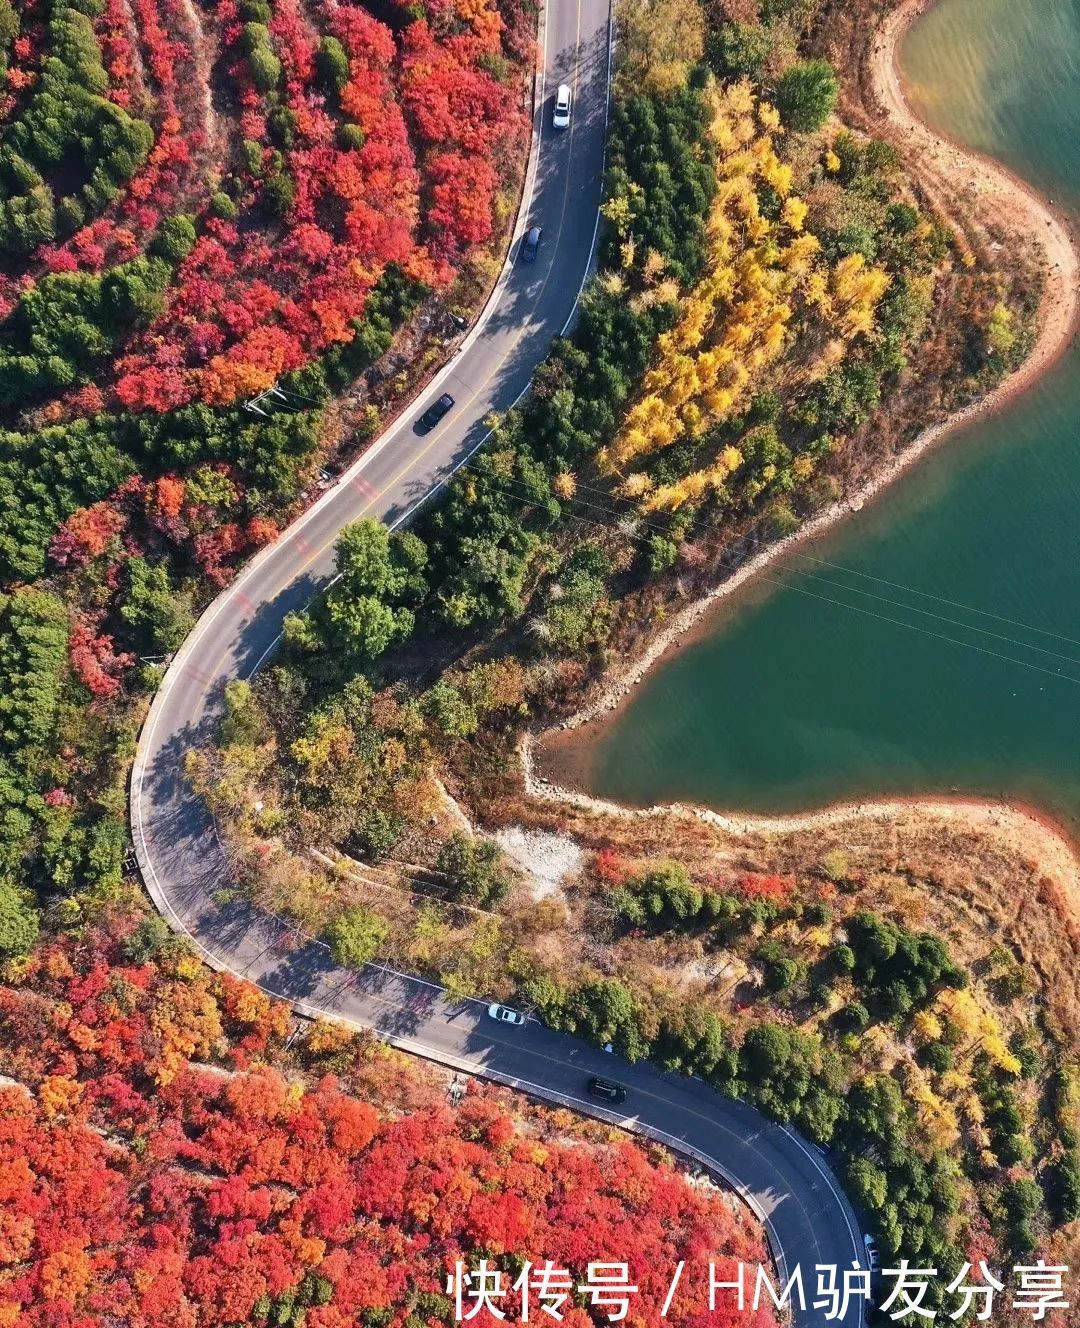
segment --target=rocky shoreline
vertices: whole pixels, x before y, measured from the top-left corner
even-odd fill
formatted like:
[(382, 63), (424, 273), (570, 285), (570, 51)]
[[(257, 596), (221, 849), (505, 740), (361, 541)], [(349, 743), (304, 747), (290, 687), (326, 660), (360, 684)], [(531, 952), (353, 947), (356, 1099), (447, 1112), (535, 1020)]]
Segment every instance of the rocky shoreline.
[(527, 794), (617, 818), (663, 815), (696, 816), (735, 835), (782, 834), (869, 818), (884, 820), (915, 813), (970, 829), (1004, 831), (1021, 837), (1048, 869), (1080, 885), (1080, 855), (1063, 829), (1036, 809), (972, 798), (906, 798), (843, 804), (786, 816), (733, 815), (675, 804), (636, 810), (557, 784), (538, 770), (538, 752), (545, 740), (564, 730), (577, 730), (617, 711), (646, 673), (700, 625), (703, 618), (796, 548), (811, 541), (877, 497), (946, 436), (1003, 407), (1043, 376), (1069, 347), (1080, 321), (1080, 258), (1069, 223), (1036, 190), (1002, 166), (938, 134), (916, 116), (905, 99), (897, 52), (907, 28), (930, 7), (934, 0), (906, 0), (887, 16), (871, 56), (870, 69), (876, 101), (911, 147), (948, 170), (958, 187), (976, 191), (986, 207), (1005, 208), (1024, 218), (1045, 252), (1046, 271), (1036, 344), (1021, 366), (987, 395), (924, 431), (899, 455), (857, 491), (828, 506), (791, 534), (747, 560), (735, 573), (674, 616), (643, 652), (612, 676), (595, 697), (553, 731), (526, 734), (519, 749)]

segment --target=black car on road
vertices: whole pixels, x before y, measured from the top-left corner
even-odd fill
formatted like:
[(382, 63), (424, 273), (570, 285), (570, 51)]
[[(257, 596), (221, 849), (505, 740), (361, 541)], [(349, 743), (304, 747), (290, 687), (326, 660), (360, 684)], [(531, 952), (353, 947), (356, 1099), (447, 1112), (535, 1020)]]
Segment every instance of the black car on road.
[(543, 228), (534, 225), (526, 234), (522, 242), (520, 255), (523, 262), (531, 263), (535, 261), (537, 257)]
[(455, 404), (455, 400), (450, 394), (443, 394), (420, 416), (420, 424), (427, 429), (434, 428)]
[(613, 1104), (620, 1104), (626, 1101), (628, 1091), (620, 1085), (598, 1077), (591, 1077), (587, 1083), (588, 1092), (592, 1095)]

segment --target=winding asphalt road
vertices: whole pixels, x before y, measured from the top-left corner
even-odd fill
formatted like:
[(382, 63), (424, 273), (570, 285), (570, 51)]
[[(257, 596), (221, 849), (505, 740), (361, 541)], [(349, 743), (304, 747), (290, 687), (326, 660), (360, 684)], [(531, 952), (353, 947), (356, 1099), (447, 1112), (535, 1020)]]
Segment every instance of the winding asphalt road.
[[(168, 668), (141, 734), (131, 782), (132, 831), (140, 872), (159, 910), (177, 931), (191, 939), (209, 964), (253, 981), (303, 1014), (334, 1016), (372, 1029), (407, 1050), (473, 1074), (481, 1074), (662, 1140), (727, 1179), (763, 1219), (781, 1272), (800, 1264), (812, 1300), (815, 1263), (849, 1268), (864, 1256), (854, 1217), (824, 1160), (811, 1146), (741, 1103), (721, 1098), (703, 1084), (619, 1060), (531, 1021), (522, 1029), (496, 1024), (479, 1002), (452, 1003), (433, 985), (373, 965), (359, 973), (336, 969), (324, 944), (299, 937), (283, 922), (261, 915), (243, 903), (220, 904), (214, 896), (230, 874), (207, 811), (181, 776), (184, 752), (213, 738), (226, 681), (250, 676), (275, 647), (286, 613), (300, 609), (333, 577), (333, 544), (342, 527), (366, 514), (397, 525), (483, 442), (488, 413), (505, 410), (525, 391), (550, 342), (570, 321), (592, 260), (601, 196), (610, 60), (608, 0), (548, 0), (543, 35), (544, 66), (537, 87), (533, 148), (515, 242), (490, 303), (457, 352), (405, 419), (387, 431), (276, 543), (261, 552), (207, 610)], [(628, 1115), (612, 1114), (584, 1095), (586, 1078), (595, 1073), (615, 1078), (629, 1088)], [(553, 90), (563, 81), (575, 86), (575, 105), (571, 129), (554, 132), (550, 123)], [(444, 390), (456, 397), (455, 409), (429, 434), (420, 433), (412, 421)], [(544, 227), (539, 259), (529, 266), (516, 261), (521, 236), (534, 223)], [(799, 1324), (825, 1323), (823, 1311), (796, 1314)]]

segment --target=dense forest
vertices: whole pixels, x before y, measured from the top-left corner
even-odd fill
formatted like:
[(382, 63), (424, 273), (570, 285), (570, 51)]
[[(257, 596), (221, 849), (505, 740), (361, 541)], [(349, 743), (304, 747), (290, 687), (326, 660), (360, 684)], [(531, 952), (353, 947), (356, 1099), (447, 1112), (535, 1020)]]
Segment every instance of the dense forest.
[[(874, 907), (873, 893), (837, 859), (793, 877), (714, 868), (705, 878), (601, 848), (564, 896), (532, 897), (492, 840), (429, 833), (443, 801), (436, 773), (494, 812), (518, 775), (516, 743), (523, 721), (551, 722), (610, 664), (632, 622), (682, 583), (722, 575), (733, 541), (786, 533), (837, 491), (844, 464), (911, 374), (942, 289), (960, 289), (963, 319), (984, 321), (980, 355), (952, 364), (950, 390), (958, 401), (1001, 375), (1023, 351), (1022, 337), (1001, 335), (1026, 317), (905, 179), (898, 149), (837, 124), (838, 73), (801, 43), (816, 7), (776, 5), (708, 40), (702, 10), (677, 1), (624, 8), (623, 56), (612, 119), (604, 257), (572, 338), (556, 343), (526, 403), (496, 424), (492, 441), (404, 533), (364, 521), (341, 535), (335, 587), (286, 626), (286, 650), (255, 686), (233, 685), (218, 747), (190, 756), (189, 772), (229, 829), (241, 863), (237, 888), (328, 939), (342, 964), (380, 957), (460, 990), (518, 1002), (554, 1026), (706, 1080), (830, 1146), (887, 1256), (957, 1271), (976, 1248), (998, 1259), (1043, 1247), (1053, 1229), (1080, 1216), (1075, 1073), (1058, 1032), (1025, 1033), (1022, 1012), (1031, 995), (1004, 949), (973, 971), (941, 937)], [(732, 978), (719, 992), (656, 962), (689, 939)], [(310, 848), (346, 854), (331, 871), (310, 860)]]
[[(577, 1136), (567, 1114), (528, 1109), (512, 1116), (500, 1096), (472, 1086), (460, 1100), (447, 1098), (446, 1079), (340, 1027), (316, 1024), (294, 1029), (289, 1011), (247, 984), (210, 973), (152, 917), (128, 907), (109, 910), (79, 933), (41, 944), (0, 986), (0, 1322), (54, 1328), (121, 1322), (136, 1328), (160, 1324), (399, 1328), (453, 1323), (446, 1280), (459, 1259), (470, 1270), (485, 1256), (514, 1279), (526, 1259), (551, 1262), (584, 1282), (590, 1261), (627, 1262), (638, 1290), (634, 1314), (656, 1318), (678, 1260), (692, 1260), (702, 1276), (685, 1282), (668, 1315), (673, 1325), (699, 1323), (706, 1307), (708, 1261), (716, 1261), (718, 1279), (767, 1259), (762, 1235), (716, 1189), (691, 1185), (667, 1160), (596, 1126)], [(572, 1328), (607, 1323), (607, 1313), (575, 1293), (563, 1319)], [(713, 1324), (776, 1328), (769, 1309), (741, 1314), (731, 1306), (709, 1317)], [(521, 1316), (520, 1292), (502, 1302), (509, 1322)], [(499, 1322), (488, 1310), (475, 1322)]]
[[(521, 1002), (554, 1026), (708, 1080), (829, 1146), (888, 1255), (958, 1271), (963, 1261), (1044, 1251), (1080, 1212), (1077, 1076), (1072, 1032), (1041, 1019), (1036, 990), (1009, 948), (944, 937), (833, 852), (784, 873), (593, 842), (568, 890), (535, 897), (491, 839), (450, 831), (444, 786), (485, 810), (516, 806), (522, 726), (556, 721), (687, 594), (713, 583), (751, 549), (792, 530), (882, 455), (894, 403), (929, 396), (949, 408), (987, 388), (1024, 355), (1037, 290), (986, 265), (910, 179), (894, 143), (847, 129), (836, 114), (844, 72), (822, 56), (835, 14), (817, 0), (626, 0), (612, 107), (601, 263), (572, 334), (555, 342), (530, 394), (408, 532), (365, 521), (341, 533), (334, 589), (288, 622), (283, 651), (254, 685), (233, 685), (219, 741), (187, 762), (229, 842), (236, 878), (222, 884), (326, 937), (343, 964), (382, 956), (463, 992)], [(3, 1088), (8, 1150), (37, 1159), (6, 1202), (41, 1195), (33, 1230), (12, 1236), (17, 1276), (2, 1289), (50, 1324), (86, 1313), (152, 1318), (151, 1281), (184, 1323), (191, 1301), (216, 1306), (213, 1322), (416, 1323), (446, 1317), (434, 1272), (422, 1305), (386, 1280), (385, 1257), (493, 1247), (499, 1223), (517, 1223), (507, 1250), (560, 1234), (547, 1169), (570, 1189), (580, 1150), (540, 1166), (489, 1103), (466, 1102), (457, 1124), (441, 1103), (388, 1123), (315, 1072), (352, 1062), (305, 1040), (302, 1083), (280, 1057), (285, 1015), (171, 948), (155, 926), (110, 914), (128, 876), (125, 779), (145, 703), (208, 598), (311, 497), (319, 465), (362, 442), (446, 348), (448, 315), (474, 307), (497, 269), (525, 152), (535, 10), (521, 3), (370, 4), (159, 0), (0, 0), (0, 915), (5, 1072), (31, 1091)], [(658, 1230), (642, 1215), (684, 1211), (641, 1161), (631, 1223), (652, 1268), (698, 1234), (693, 1215)], [(446, 1149), (465, 1207), (436, 1232), (420, 1199)], [(382, 1185), (395, 1148), (416, 1159), (415, 1192)], [(111, 1224), (100, 1246), (85, 1220), (68, 1230), (76, 1190)], [(277, 383), (289, 407), (259, 416), (244, 405)], [(896, 871), (927, 897), (936, 884), (916, 861)], [(58, 1155), (86, 1162), (65, 1185), (51, 1179)], [(710, 1237), (750, 1241), (711, 1209)], [(136, 1233), (153, 1211), (161, 1240), (151, 1253)], [(364, 1138), (351, 1153), (333, 1133), (340, 1118)], [(382, 1299), (353, 1304), (357, 1268)], [(80, 1304), (46, 1308), (65, 1276)], [(695, 977), (711, 962), (730, 979), (708, 986)]]
[[(126, 840), (123, 786), (141, 706), (204, 603), (311, 496), (322, 464), (366, 440), (456, 333), (447, 313), (467, 314), (485, 294), (500, 264), (528, 141), (535, 12), (513, 2), (444, 4), (421, 16), (409, 5), (364, 6), (245, 0), (202, 7), (179, 0), (45, 0), (9, 5), (0, 12), (0, 846), (0, 910), (20, 937), (35, 925), (27, 906), (119, 884)], [(273, 384), (288, 395), (279, 409), (245, 406)]]

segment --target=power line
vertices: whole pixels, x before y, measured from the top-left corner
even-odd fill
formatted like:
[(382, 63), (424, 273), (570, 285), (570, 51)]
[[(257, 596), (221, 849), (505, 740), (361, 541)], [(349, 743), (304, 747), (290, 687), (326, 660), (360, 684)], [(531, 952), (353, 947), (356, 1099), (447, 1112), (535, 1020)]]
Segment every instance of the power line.
[(1080, 647), (1080, 641), (1055, 631), (1038, 627), (1003, 615), (897, 582), (838, 563), (796, 551), (794, 556), (842, 571), (851, 575), (875, 581), (909, 593), (999, 621), (1031, 632), (1061, 640), (1067, 643)]
[[(1080, 659), (1041, 647), (1028, 642), (944, 615), (934, 613), (886, 596), (879, 595), (837, 582), (815, 573), (807, 572), (803, 574), (839, 589), (872, 598), (906, 612), (937, 619), (961, 631), (974, 632), (1003, 641), (1020, 649), (1032, 651), (1058, 659), (1080, 668)], [(761, 574), (761, 579), (778, 586), (809, 595), (813, 598), (900, 626), (958, 645), (966, 645), (980, 653), (991, 655), (1006, 661), (1045, 672), (1054, 677), (1068, 676), (1054, 670), (1042, 668), (1035, 664), (927, 629), (871, 611), (835, 598), (803, 590), (792, 582)], [(974, 613), (983, 613), (987, 616), (1035, 632), (1043, 630), (956, 601), (952, 601), (907, 587), (901, 583), (885, 582), (899, 589), (909, 590), (915, 594), (924, 594), (928, 597)], [(523, 481), (516, 479), (500, 479), (488, 474), (483, 478), (495, 488), (499, 488), (515, 497), (534, 497)], [(576, 494), (570, 499), (564, 501), (569, 505), (576, 503), (612, 517), (617, 514), (610, 508), (587, 500)], [(640, 525), (661, 535), (670, 536), (670, 531), (627, 509), (627, 515)], [(716, 565), (730, 572), (738, 571), (741, 566), (719, 559)], [(578, 488), (607, 497), (612, 495), (594, 486), (579, 484)], [(823, 559), (810, 559), (843, 571), (853, 570)], [(578, 517), (589, 524), (608, 529), (605, 524), (586, 517)], [(1073, 640), (1058, 633), (1047, 632), (1043, 634), (1069, 642)], [(521, 494), (513, 493), (510, 484), (521, 490)], [(885, 578), (869, 578), (883, 582)], [(640, 538), (630, 535), (631, 539)]]
[(848, 604), (813, 592), (789, 582), (772, 582), (815, 599), (842, 607), (941, 640), (1008, 662), (1039, 672), (1060, 680), (1067, 681), (1080, 685), (1080, 678), (1036, 664), (1009, 656), (982, 646), (956, 639), (922, 627), (883, 615), (856, 605)]
[[(1052, 630), (1043, 628), (972, 605), (872, 574), (796, 550), (792, 556), (872, 581), (973, 614), (1080, 647), (1080, 640)], [(986, 629), (947, 616), (930, 614), (959, 628), (997, 637), (1025, 649), (1046, 653), (1079, 665), (1080, 661), (1073, 657), (1057, 654), (1011, 636), (991, 633)], [(619, 497), (611, 490), (586, 483), (575, 478), (576, 490), (583, 490), (613, 501)], [(670, 536), (669, 529), (650, 522), (628, 506), (625, 514), (657, 533)], [(875, 596), (882, 601), (911, 612), (923, 614), (928, 612), (886, 596)], [(585, 505), (615, 514), (618, 509), (601, 507), (584, 499), (576, 499)], [(831, 584), (860, 595), (869, 593), (831, 581)], [(479, 453), (461, 469), (474, 467), (481, 458)], [(484, 477), (496, 487), (503, 483), (490, 474)], [(733, 571), (739, 566), (720, 561), (718, 565)], [(570, 498), (559, 501), (571, 503), (578, 497), (576, 492)], [(509, 482), (524, 486), (520, 479)]]
[(863, 590), (812, 572), (804, 571), (802, 575), (850, 593), (859, 595), (902, 608), (908, 612), (935, 619), (963, 629), (1016, 645), (1026, 649), (1076, 665), (1080, 668), (1080, 659), (1022, 641), (1006, 634), (999, 633), (940, 614), (911, 605), (906, 605), (889, 597)]
[[(789, 581), (760, 573), (759, 578), (767, 583), (805, 595), (816, 600), (842, 608), (958, 646), (1062, 680), (1080, 684), (1080, 678), (970, 642), (965, 641), (828, 596), (808, 590)], [(609, 524), (578, 514), (577, 519), (585, 524), (606, 530), (610, 530)], [(575, 501), (610, 515), (609, 510), (575, 497)], [(944, 619), (951, 624), (963, 630), (978, 630), (956, 620)], [(641, 524), (665, 534), (671, 533), (660, 527), (650, 526), (644, 519), (635, 517)], [(1022, 642), (1002, 637), (1023, 649), (1038, 649)], [(726, 564), (718, 559), (718, 565), (732, 571), (738, 570), (737, 565)], [(506, 488), (505, 483), (489, 478), (494, 487)], [(902, 609), (912, 608), (898, 601), (886, 600)], [(626, 537), (643, 543), (642, 537), (630, 535)], [(1061, 655), (1065, 659), (1080, 666), (1080, 662)], [(519, 485), (521, 481), (509, 481)]]

